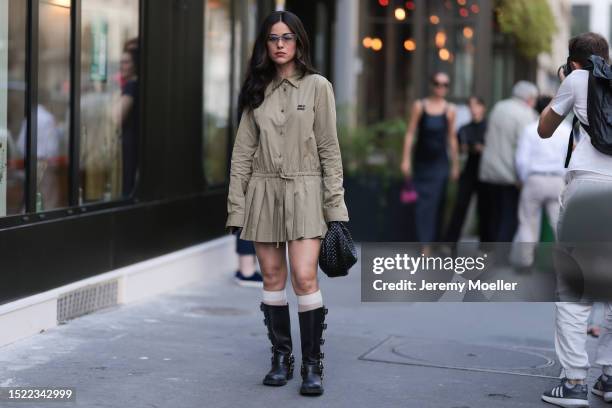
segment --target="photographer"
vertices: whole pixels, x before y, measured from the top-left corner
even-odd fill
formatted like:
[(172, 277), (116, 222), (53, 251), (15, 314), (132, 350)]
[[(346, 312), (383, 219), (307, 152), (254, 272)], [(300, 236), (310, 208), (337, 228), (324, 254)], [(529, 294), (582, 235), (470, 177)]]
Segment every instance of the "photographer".
[[(607, 62), (609, 58), (609, 48), (606, 40), (598, 34), (586, 33), (572, 38), (569, 43), (569, 55), (568, 62), (560, 76), (562, 83), (555, 97), (539, 118), (538, 134), (543, 138), (551, 137), (566, 115), (572, 110), (581, 123), (580, 129), (581, 137), (571, 156), (566, 177), (566, 186), (561, 197), (561, 205), (557, 233), (558, 240), (568, 242), (612, 241), (612, 232), (603, 228), (600, 222), (611, 219), (612, 211), (609, 205), (600, 205), (606, 194), (612, 192), (612, 156), (601, 152), (593, 146), (590, 135), (584, 130), (584, 124), (592, 129), (595, 123), (589, 123), (587, 108), (589, 96), (589, 77), (590, 57), (595, 54)], [(590, 365), (586, 349), (587, 326), (592, 304), (588, 299), (579, 298), (580, 303), (566, 302), (556, 302), (556, 324), (555, 347), (564, 374), (561, 384), (541, 395), (544, 401), (563, 407), (588, 407), (588, 387), (585, 382)], [(603, 373), (592, 388), (592, 393), (608, 402), (612, 401), (612, 336), (610, 329), (612, 318), (611, 303), (606, 303), (606, 318), (603, 326), (595, 362), (602, 367)], [(588, 214), (583, 211), (569, 211), (579, 207), (576, 203), (588, 201)], [(589, 103), (589, 110), (596, 109)]]

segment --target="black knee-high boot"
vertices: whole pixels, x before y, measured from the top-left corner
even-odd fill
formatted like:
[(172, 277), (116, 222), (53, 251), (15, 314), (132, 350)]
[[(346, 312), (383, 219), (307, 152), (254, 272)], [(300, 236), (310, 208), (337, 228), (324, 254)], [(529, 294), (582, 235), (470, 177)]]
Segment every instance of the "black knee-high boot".
[(324, 321), (328, 310), (323, 305), (322, 307), (309, 311), (299, 313), (302, 355), (302, 364), (301, 368), (302, 384), (299, 392), (304, 395), (322, 395), (324, 390), (322, 384), (323, 372), (323, 365), (322, 360), (324, 355), (321, 351), (320, 347), (324, 342), (322, 335), (323, 331), (328, 326)]
[(270, 370), (263, 380), (263, 384), (277, 386), (284, 385), (293, 377), (294, 361), (294, 357), (292, 353), (292, 344), (290, 324), (289, 305), (274, 306), (261, 303), (260, 309), (264, 312), (264, 323), (268, 329), (268, 336), (272, 344), (271, 351), (272, 351), (271, 366)]

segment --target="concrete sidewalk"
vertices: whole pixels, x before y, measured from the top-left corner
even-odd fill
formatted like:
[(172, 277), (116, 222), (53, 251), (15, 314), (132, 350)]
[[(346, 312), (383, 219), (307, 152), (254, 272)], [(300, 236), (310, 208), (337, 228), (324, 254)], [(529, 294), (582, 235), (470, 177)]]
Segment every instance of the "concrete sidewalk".
[[(351, 407), (417, 407), (422, 408), (547, 407), (539, 399), (542, 391), (557, 383), (559, 368), (553, 357), (552, 304), (489, 303), (365, 304), (360, 303), (359, 271), (354, 269), (348, 278), (335, 279), (321, 278), (324, 301), (330, 310), (327, 318), (328, 330), (324, 332), (325, 394), (317, 399), (299, 396), (299, 367), (293, 380), (286, 387), (274, 388), (261, 385), (261, 381), (269, 366), (269, 345), (259, 308), (260, 290), (237, 287), (231, 280), (231, 270), (217, 270), (211, 265), (210, 279), (206, 282), (133, 304), (91, 314), (22, 341), (0, 348), (0, 386), (75, 387), (78, 407), (142, 408), (147, 407), (278, 407), (282, 406)], [(290, 297), (296, 360), (300, 359), (296, 298)], [(15, 403), (1, 406), (76, 406), (64, 403), (37, 404)], [(591, 396), (591, 407), (609, 406)]]

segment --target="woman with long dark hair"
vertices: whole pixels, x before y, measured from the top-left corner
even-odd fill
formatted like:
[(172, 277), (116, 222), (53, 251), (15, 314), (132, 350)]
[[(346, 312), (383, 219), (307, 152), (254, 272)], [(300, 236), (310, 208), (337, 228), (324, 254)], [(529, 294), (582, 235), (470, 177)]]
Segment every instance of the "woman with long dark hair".
[(292, 284), (298, 300), (302, 358), (301, 373), (302, 377), (301, 394), (322, 395), (323, 357), (320, 348), (326, 312), (317, 279), (318, 261), (321, 241), (332, 222), (348, 221), (348, 213), (344, 201), (343, 172), (336, 130), (335, 100), (330, 82), (315, 71), (310, 62), (308, 37), (299, 18), (290, 12), (278, 11), (271, 14), (264, 20), (255, 43), (246, 78), (239, 95), (239, 110), (242, 114), (232, 154), (226, 228), (233, 230), (241, 227), (240, 238), (253, 241), (264, 279), (263, 298), (261, 305), (272, 346), (272, 367), (262, 382), (267, 385), (283, 385), (292, 378), (294, 365), (289, 312), (285, 288), (288, 272), (285, 253), (288, 249)]
[[(446, 73), (438, 72), (430, 77), (431, 87), (431, 94), (425, 99), (414, 101), (405, 138), (401, 171), (407, 178), (414, 173), (414, 184), (419, 196), (416, 205), (415, 212), (417, 235), (419, 241), (424, 244), (439, 241), (442, 226), (447, 183), (450, 176), (453, 180), (457, 180), (459, 176), (458, 153), (454, 124), (456, 114), (454, 106), (446, 100), (450, 83), (450, 78)], [(431, 248), (426, 244), (423, 249), (424, 253), (429, 254)], [(415, 135), (418, 131), (418, 137), (413, 150), (413, 144)]]

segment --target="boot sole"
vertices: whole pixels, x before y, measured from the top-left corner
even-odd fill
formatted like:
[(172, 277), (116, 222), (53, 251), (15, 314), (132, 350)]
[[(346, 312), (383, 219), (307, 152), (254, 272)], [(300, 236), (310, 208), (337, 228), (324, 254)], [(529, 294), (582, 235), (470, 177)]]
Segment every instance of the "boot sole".
[(576, 399), (568, 399), (551, 397), (545, 396), (541, 396), (542, 400), (546, 402), (560, 406), (566, 408), (588, 408), (589, 404), (588, 400)]
[(273, 386), (281, 386), (286, 385), (288, 381), (292, 379), (293, 375), (291, 374), (289, 374), (286, 380), (274, 380), (264, 379), (263, 382), (264, 385)]
[(300, 394), (302, 395), (311, 396), (315, 396), (322, 395), (324, 391), (323, 389), (300, 389)]

